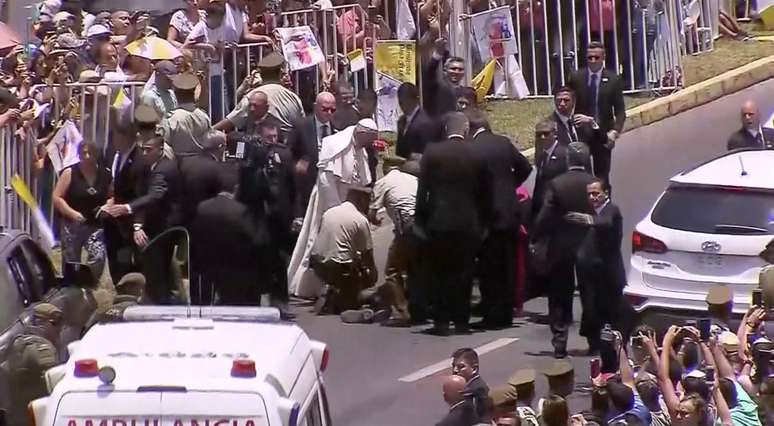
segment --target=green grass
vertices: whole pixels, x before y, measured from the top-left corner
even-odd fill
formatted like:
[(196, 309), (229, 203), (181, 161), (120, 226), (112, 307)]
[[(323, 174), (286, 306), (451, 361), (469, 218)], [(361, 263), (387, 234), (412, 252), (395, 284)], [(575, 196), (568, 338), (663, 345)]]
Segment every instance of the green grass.
[[(754, 61), (774, 54), (774, 42), (762, 41), (736, 41), (723, 38), (716, 41), (714, 52), (702, 55), (685, 57), (683, 62), (684, 76), (684, 82), (686, 86), (692, 85)], [(490, 122), (495, 132), (506, 135), (512, 139), (522, 151), (534, 146), (534, 126), (543, 118), (550, 114), (552, 110), (552, 99), (530, 99), (519, 101), (493, 101), (484, 106), (488, 113)], [(626, 96), (626, 107), (631, 108), (648, 102), (655, 98), (646, 94), (639, 96)], [(755, 31), (756, 35), (764, 33)]]

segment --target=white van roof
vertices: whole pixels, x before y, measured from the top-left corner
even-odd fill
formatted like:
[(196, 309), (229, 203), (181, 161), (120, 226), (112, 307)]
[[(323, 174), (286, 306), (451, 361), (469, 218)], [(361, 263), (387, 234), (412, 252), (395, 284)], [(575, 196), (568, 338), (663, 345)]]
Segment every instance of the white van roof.
[[(100, 383), (98, 378), (79, 378), (74, 376), (75, 363), (79, 360), (96, 359), (99, 367), (111, 366), (117, 375), (113, 383), (114, 389), (134, 390), (144, 386), (180, 386), (190, 390), (253, 390), (257, 382), (264, 383), (268, 375), (273, 375), (283, 382), (283, 371), (287, 374), (287, 368), (283, 364), (294, 350), (307, 348), (304, 352), (310, 352), (310, 340), (299, 327), (286, 323), (266, 323), (223, 321), (197, 318), (187, 318), (163, 321), (147, 321), (99, 324), (91, 328), (80, 342), (76, 344), (67, 365), (66, 376), (56, 387), (63, 385), (71, 389), (93, 389)], [(253, 378), (233, 378), (231, 372), (234, 359), (246, 359), (254, 361), (257, 375)]]
[(685, 171), (671, 178), (672, 183), (699, 185), (722, 186), (756, 189), (774, 189), (774, 150), (739, 150), (729, 152)]

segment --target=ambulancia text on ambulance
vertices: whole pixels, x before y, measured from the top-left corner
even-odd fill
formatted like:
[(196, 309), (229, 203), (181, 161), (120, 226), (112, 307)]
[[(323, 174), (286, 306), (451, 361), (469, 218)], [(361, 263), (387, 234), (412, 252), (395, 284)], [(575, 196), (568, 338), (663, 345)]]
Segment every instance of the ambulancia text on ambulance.
[(328, 360), (326, 345), (312, 340), (296, 325), (280, 322), (278, 310), (271, 308), (168, 306), (139, 306), (127, 308), (123, 321), (94, 325), (81, 340), (68, 345), (70, 356), (67, 363), (49, 370), (46, 375), (50, 396), (30, 402), (29, 413), (36, 426), (313, 426), (331, 424), (321, 373), (325, 370)]

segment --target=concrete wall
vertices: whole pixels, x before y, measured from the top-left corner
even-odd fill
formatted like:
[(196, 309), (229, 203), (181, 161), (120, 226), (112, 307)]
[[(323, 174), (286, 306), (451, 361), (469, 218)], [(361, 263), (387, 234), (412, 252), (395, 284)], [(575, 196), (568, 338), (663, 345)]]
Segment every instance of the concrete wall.
[(725, 152), (728, 136), (741, 126), (739, 112), (741, 104), (749, 98), (758, 103), (765, 120), (774, 109), (774, 79), (769, 79), (745, 89), (676, 115), (624, 133), (613, 152), (613, 168), (612, 173), (613, 199), (621, 207), (624, 218), (624, 238), (623, 249), (626, 260), (630, 249), (629, 237), (635, 224), (647, 214), (671, 177), (683, 170)]

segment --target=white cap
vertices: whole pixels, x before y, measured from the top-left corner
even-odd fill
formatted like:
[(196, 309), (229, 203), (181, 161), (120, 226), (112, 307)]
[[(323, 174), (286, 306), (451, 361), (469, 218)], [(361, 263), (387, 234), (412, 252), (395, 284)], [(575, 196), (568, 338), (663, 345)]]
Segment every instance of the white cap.
[(53, 17), (53, 22), (57, 22), (65, 20), (75, 18), (73, 17), (75, 16), (68, 12), (65, 11), (61, 11), (56, 13)]
[(684, 377), (689, 378), (693, 378), (702, 379), (706, 378), (706, 374), (698, 369), (695, 369), (689, 373)]
[(362, 127), (376, 131), (378, 131), (378, 127), (376, 122), (373, 119), (369, 118), (365, 118), (358, 121), (357, 125), (361, 127)]
[(89, 38), (101, 35), (112, 34), (111, 30), (104, 25), (100, 24), (96, 24), (89, 27), (85, 35)]

